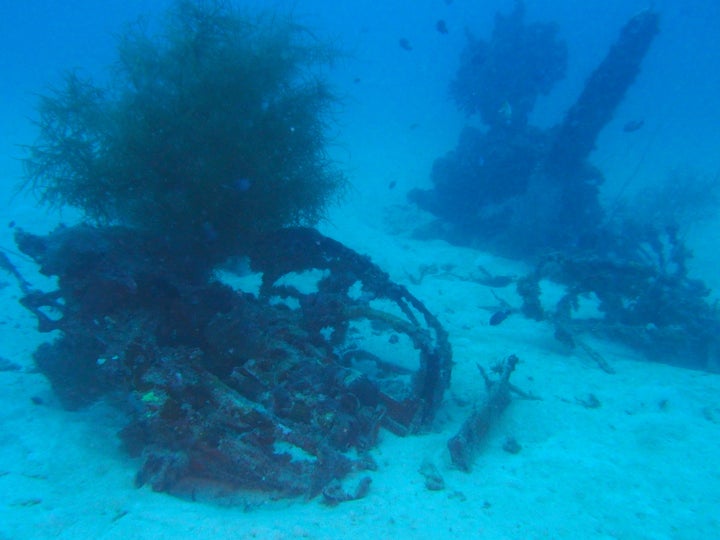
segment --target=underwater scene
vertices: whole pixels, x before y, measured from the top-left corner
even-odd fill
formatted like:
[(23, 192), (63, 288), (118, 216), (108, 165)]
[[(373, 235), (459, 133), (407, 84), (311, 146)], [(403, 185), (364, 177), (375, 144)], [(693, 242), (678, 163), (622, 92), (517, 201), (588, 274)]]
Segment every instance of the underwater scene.
[(720, 36), (720, 4), (715, 0), (487, 0), (348, 1), (262, 0), (0, 1), (0, 478), (0, 539), (489, 539), (702, 540), (720, 538)]

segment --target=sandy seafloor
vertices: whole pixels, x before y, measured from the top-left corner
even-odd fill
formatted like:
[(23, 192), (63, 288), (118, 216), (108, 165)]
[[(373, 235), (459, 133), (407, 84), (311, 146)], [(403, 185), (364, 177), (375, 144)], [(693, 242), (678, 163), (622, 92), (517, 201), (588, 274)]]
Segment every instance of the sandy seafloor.
[[(264, 502), (254, 495), (232, 508), (186, 501), (132, 485), (138, 463), (121, 452), (116, 435), (123, 419), (103, 404), (76, 413), (62, 410), (43, 376), (32, 371), (31, 352), (42, 337), (35, 332), (33, 319), (17, 304), (19, 292), (12, 283), (0, 290), (3, 311), (0, 321), (2, 355), (22, 365), (25, 370), (0, 373), (0, 539), (62, 538), (235, 539), (450, 538), (529, 539), (541, 538), (707, 539), (720, 537), (720, 471), (718, 467), (720, 432), (720, 376), (649, 362), (619, 345), (586, 338), (618, 371), (613, 376), (602, 371), (584, 354), (567, 354), (553, 338), (549, 327), (514, 316), (495, 328), (487, 324), (490, 312), (482, 308), (496, 303), (489, 289), (470, 281), (479, 265), (498, 273), (523, 273), (522, 264), (439, 241), (425, 242), (387, 233), (349, 206), (321, 229), (357, 250), (370, 255), (399, 282), (406, 284), (440, 319), (450, 333), (456, 363), (452, 383), (435, 432), (401, 439), (385, 431), (373, 455), (378, 463), (369, 494), (361, 500), (327, 508), (319, 499)], [(471, 409), (467, 403), (481, 397), (484, 389), (475, 364), (490, 366), (513, 352), (522, 359), (513, 379), (516, 385), (541, 397), (541, 401), (514, 400), (489, 436), (470, 474), (451, 468), (445, 444)], [(418, 470), (425, 459), (437, 464), (447, 484), (443, 491), (428, 491)], [(418, 286), (407, 278), (429, 263), (444, 269), (426, 276)], [(523, 449), (516, 455), (501, 449), (507, 436), (515, 437)], [(397, 210), (390, 213), (395, 231), (399, 221), (418, 216)], [(579, 403), (593, 393), (602, 405), (592, 410)], [(497, 292), (511, 301), (515, 300), (510, 287)]]
[[(76, 413), (62, 410), (42, 375), (31, 371), (31, 352), (41, 338), (34, 330), (34, 321), (17, 305), (18, 292), (12, 284), (2, 288), (2, 354), (24, 366), (24, 371), (1, 373), (0, 451), (0, 539), (52, 538), (237, 539), (450, 538), (529, 539), (544, 538), (703, 539), (720, 538), (718, 446), (720, 439), (720, 376), (646, 361), (620, 346), (586, 338), (618, 371), (613, 376), (602, 371), (584, 354), (568, 354), (553, 340), (551, 328), (514, 316), (495, 328), (487, 324), (489, 313), (481, 307), (495, 303), (489, 289), (468, 281), (478, 264), (498, 272), (523, 272), (519, 264), (441, 242), (423, 242), (386, 234), (346, 211), (344, 220), (324, 228), (325, 232), (368, 254), (428, 305), (450, 332), (456, 364), (452, 383), (435, 432), (402, 439), (384, 431), (379, 445), (372, 453), (378, 463), (369, 494), (361, 500), (327, 508), (319, 499), (264, 502), (253, 495), (236, 507), (219, 507), (201, 502), (189, 502), (132, 485), (138, 463), (120, 452), (116, 433), (123, 420), (103, 404)], [(512, 352), (522, 359), (513, 378), (516, 385), (541, 397), (541, 401), (514, 400), (490, 434), (469, 475), (451, 468), (445, 444), (470, 410), (468, 403), (484, 394), (475, 363), (490, 366)], [(447, 484), (443, 491), (428, 491), (418, 470), (424, 459), (437, 464)], [(426, 276), (419, 287), (408, 283), (408, 276), (430, 261), (449, 270)], [(501, 448), (507, 436), (515, 437), (523, 449), (514, 456)], [(592, 393), (602, 404), (592, 410), (581, 405)], [(512, 300), (509, 289), (498, 292)]]
[[(602, 371), (585, 353), (564, 351), (547, 325), (512, 316), (499, 326), (489, 326), (489, 307), (497, 303), (490, 290), (472, 281), (480, 265), (493, 273), (521, 275), (529, 269), (524, 264), (439, 241), (415, 241), (409, 232), (427, 217), (404, 204), (404, 194), (410, 187), (427, 185), (431, 162), (454, 145), (462, 121), (445, 106), (428, 110), (420, 96), (401, 109), (402, 91), (386, 93), (379, 80), (363, 75), (363, 86), (341, 126), (342, 143), (336, 152), (354, 187), (340, 206), (334, 208), (320, 230), (370, 257), (429, 307), (449, 332), (455, 360), (452, 383), (433, 432), (401, 439), (385, 431), (373, 455), (379, 465), (366, 498), (327, 508), (320, 499), (267, 501), (251, 494), (240, 504), (226, 508), (203, 502), (190, 502), (132, 485), (139, 463), (121, 452), (116, 434), (124, 420), (102, 403), (80, 412), (63, 411), (44, 377), (32, 369), (32, 350), (45, 338), (36, 332), (34, 319), (18, 304), (19, 290), (9, 275), (0, 274), (0, 355), (22, 366), (22, 371), (0, 371), (0, 539), (288, 539), (428, 539), (451, 538), (524, 539), (720, 539), (720, 375), (654, 363), (616, 343), (584, 337), (618, 371), (613, 376)], [(707, 149), (717, 148), (718, 134), (685, 138), (676, 120), (692, 114), (665, 107), (659, 112), (667, 115), (663, 127), (639, 135), (629, 147), (611, 128), (603, 134), (595, 159), (613, 183), (639, 173), (649, 179), (670, 162), (717, 165)], [(514, 400), (492, 430), (470, 474), (457, 471), (450, 466), (445, 444), (485, 390), (475, 364), (490, 366), (513, 353), (521, 360), (512, 382), (541, 397), (541, 401)], [(10, 220), (33, 231), (42, 231), (69, 217), (46, 213), (24, 198), (3, 198), (2, 248), (12, 249), (11, 230), (4, 225)], [(711, 221), (694, 227), (690, 241), (696, 253), (692, 271), (719, 290), (717, 223)], [(641, 78), (617, 117), (632, 118), (634, 107), (644, 115), (642, 91), (651, 85), (652, 67), (662, 60), (650, 57), (647, 80)], [(425, 459), (435, 463), (447, 484), (443, 491), (428, 491), (418, 470)], [(35, 285), (52, 286), (34, 273), (31, 263), (10, 253), (12, 259)], [(3, 184), (13, 184), (18, 169), (3, 153)], [(28, 133), (14, 124), (2, 143), (25, 141)], [(523, 447), (517, 455), (505, 452), (501, 446), (511, 436)], [(437, 267), (417, 285), (410, 278), (429, 265)], [(591, 394), (599, 398), (600, 408), (586, 408), (581, 404)], [(518, 303), (511, 287), (496, 292), (511, 303)], [(386, 109), (367, 114), (387, 94)]]

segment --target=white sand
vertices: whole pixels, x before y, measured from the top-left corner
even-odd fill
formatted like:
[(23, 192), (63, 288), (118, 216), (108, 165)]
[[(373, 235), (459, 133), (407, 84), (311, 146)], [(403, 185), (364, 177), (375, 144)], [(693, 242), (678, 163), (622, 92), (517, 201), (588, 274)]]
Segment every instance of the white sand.
[[(325, 226), (325, 232), (370, 255), (398, 281), (409, 284), (406, 272), (417, 275), (422, 264), (452, 265), (451, 272), (428, 275), (419, 286), (408, 287), (437, 314), (450, 333), (456, 364), (452, 383), (435, 432), (401, 439), (385, 432), (373, 453), (379, 465), (367, 498), (328, 509), (319, 499), (261, 503), (253, 496), (244, 507), (221, 508), (132, 487), (137, 463), (120, 452), (116, 432), (123, 420), (102, 404), (81, 412), (62, 411), (42, 375), (31, 372), (30, 352), (39, 341), (32, 319), (17, 303), (19, 293), (12, 283), (2, 289), (2, 355), (24, 365), (25, 371), (0, 373), (2, 389), (0, 452), (0, 538), (145, 538), (149, 539), (286, 538), (458, 538), (533, 539), (538, 538), (707, 539), (720, 537), (720, 472), (717, 467), (720, 436), (720, 376), (646, 362), (618, 345), (592, 341), (618, 371), (615, 376), (604, 373), (584, 354), (563, 354), (548, 327), (514, 316), (495, 328), (486, 324), (490, 313), (481, 307), (494, 303), (488, 289), (466, 280), (478, 263), (498, 273), (522, 273), (520, 265), (440, 242), (420, 242), (384, 233), (344, 211), (344, 223)], [(514, 400), (488, 438), (470, 475), (451, 468), (445, 444), (471, 408), (464, 404), (483, 395), (483, 384), (474, 365), (490, 366), (512, 352), (522, 358), (513, 380), (518, 386), (542, 397), (542, 401)], [(418, 470), (424, 459), (435, 463), (447, 482), (444, 491), (428, 491)], [(523, 449), (512, 456), (501, 448), (507, 436), (515, 436)], [(601, 408), (589, 409), (578, 403), (592, 393), (601, 401)], [(498, 292), (512, 301), (512, 287)]]

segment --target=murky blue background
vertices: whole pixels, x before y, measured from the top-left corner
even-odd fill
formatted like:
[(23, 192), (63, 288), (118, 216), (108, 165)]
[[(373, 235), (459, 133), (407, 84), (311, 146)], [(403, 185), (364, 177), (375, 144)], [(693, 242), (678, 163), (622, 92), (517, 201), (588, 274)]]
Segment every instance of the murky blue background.
[[(455, 72), (467, 29), (480, 38), (488, 38), (496, 11), (511, 11), (513, 1), (426, 0), (418, 1), (294, 1), (282, 2), (246, 2), (241, 5), (288, 9), (320, 35), (337, 41), (350, 54), (337, 65), (331, 76), (344, 99), (337, 127), (337, 156), (358, 188), (356, 196), (361, 201), (373, 187), (395, 180), (399, 189), (387, 193), (389, 203), (403, 201), (407, 190), (428, 185), (431, 162), (455, 145), (461, 125), (466, 121), (447, 97), (447, 86)], [(606, 173), (605, 195), (610, 198), (627, 184), (638, 185), (666, 177), (672, 169), (682, 168), (713, 176), (720, 171), (720, 15), (720, 2), (713, 0), (661, 0), (653, 3), (661, 15), (661, 31), (644, 62), (642, 73), (599, 140), (594, 162)], [(1, 1), (0, 6), (0, 171), (1, 195), (5, 201), (21, 175), (19, 144), (33, 142), (34, 92), (42, 91), (64, 69), (80, 67), (94, 77), (101, 77), (114, 55), (116, 32), (143, 13), (151, 19), (166, 8), (168, 1), (108, 0), (28, 0), (21, 2)], [(558, 122), (579, 93), (586, 78), (603, 57), (627, 19), (650, 4), (644, 0), (570, 0), (536, 1), (526, 1), (527, 21), (556, 21), (570, 53), (567, 76), (550, 95), (539, 100), (532, 121), (544, 127)], [(631, 136), (622, 132), (622, 124), (635, 119), (644, 119), (644, 128)], [(443, 35), (434, 28), (437, 20), (445, 19), (450, 33)], [(397, 41), (405, 37), (412, 45), (413, 51), (402, 50)]]

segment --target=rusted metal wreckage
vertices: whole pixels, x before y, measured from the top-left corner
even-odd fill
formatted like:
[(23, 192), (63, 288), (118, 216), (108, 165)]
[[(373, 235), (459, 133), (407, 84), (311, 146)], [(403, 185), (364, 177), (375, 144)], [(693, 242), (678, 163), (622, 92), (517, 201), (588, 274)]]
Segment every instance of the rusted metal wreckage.
[(256, 294), (235, 289), (167, 246), (162, 241), (125, 228), (80, 226), (57, 229), (45, 237), (17, 232), (18, 247), (38, 263), (43, 274), (58, 277), (58, 290), (41, 293), (22, 280), (23, 304), (37, 316), (41, 332), (60, 331), (59, 337), (36, 350), (36, 362), (66, 406), (75, 409), (105, 396), (126, 409), (129, 420), (120, 435), (129, 452), (144, 459), (136, 481), (162, 491), (185, 492), (210, 484), (236, 489), (259, 489), (280, 496), (314, 496), (328, 488), (337, 493), (337, 481), (352, 471), (375, 468), (367, 451), (374, 446), (381, 426), (404, 436), (429, 426), (450, 380), (451, 351), (447, 335), (436, 318), (406, 288), (395, 283), (369, 259), (309, 228), (284, 229), (263, 237), (248, 250), (252, 270), (262, 277)]

